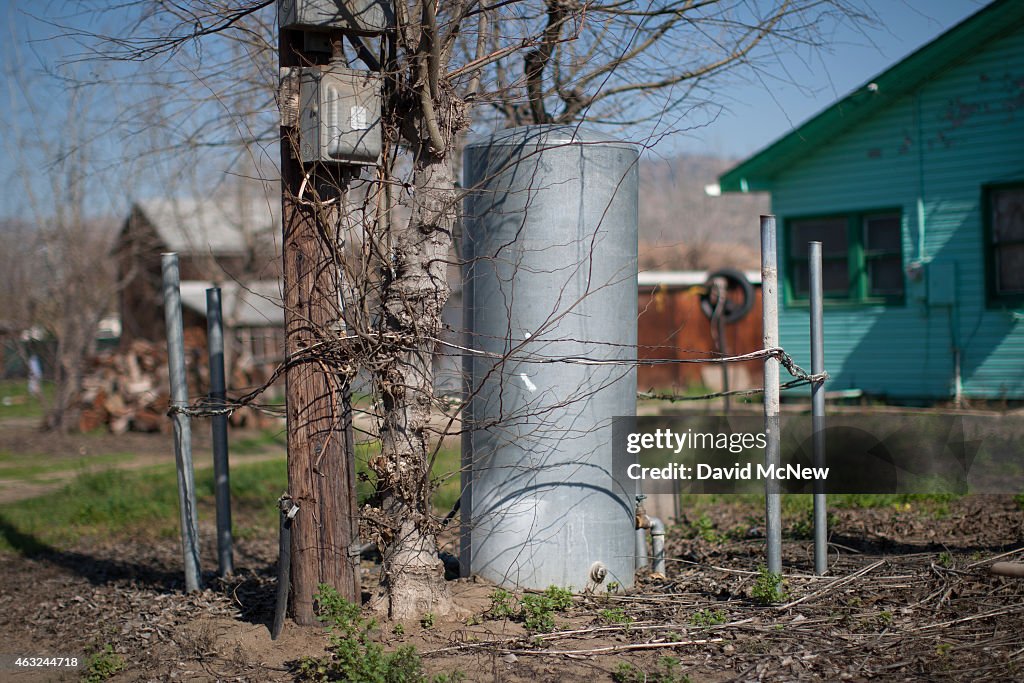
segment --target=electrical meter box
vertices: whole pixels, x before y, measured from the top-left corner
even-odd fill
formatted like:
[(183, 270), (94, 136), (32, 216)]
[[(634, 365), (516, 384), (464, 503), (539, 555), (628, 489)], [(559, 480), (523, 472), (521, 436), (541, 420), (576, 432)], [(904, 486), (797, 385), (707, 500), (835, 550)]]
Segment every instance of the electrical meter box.
[(332, 65), (319, 68), (303, 68), (300, 74), (300, 158), (302, 162), (322, 162), (358, 165), (377, 165), (381, 150), (381, 77), (374, 72), (354, 70)]
[(280, 28), (318, 31), (337, 30), (354, 34), (371, 35), (383, 33), (394, 25), (393, 16), (390, 3), (383, 0), (278, 0), (278, 21)]

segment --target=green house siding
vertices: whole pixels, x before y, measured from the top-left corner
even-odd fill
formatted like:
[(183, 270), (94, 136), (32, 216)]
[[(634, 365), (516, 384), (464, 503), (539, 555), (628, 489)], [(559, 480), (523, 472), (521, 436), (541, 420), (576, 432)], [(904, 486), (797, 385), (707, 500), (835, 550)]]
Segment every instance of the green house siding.
[[(772, 202), (781, 229), (790, 218), (900, 208), (902, 213), (902, 250), (904, 266), (924, 262), (924, 275), (918, 280), (906, 278), (903, 304), (885, 305), (827, 304), (825, 314), (826, 365), (832, 377), (828, 389), (858, 388), (870, 393), (901, 397), (943, 398), (953, 394), (953, 347), (959, 347), (963, 395), (990, 398), (1024, 398), (1024, 324), (1016, 311), (992, 306), (988, 300), (982, 191), (987, 184), (1024, 181), (1024, 31), (1019, 30), (976, 51), (829, 142), (812, 147), (809, 154), (771, 177)], [(780, 317), (781, 342), (802, 366), (809, 363), (807, 307), (784, 296)], [(955, 306), (935, 302), (942, 284), (955, 277)], [(786, 258), (780, 258), (780, 277), (786, 282)], [(930, 299), (928, 278), (934, 280)], [(924, 213), (923, 236), (919, 218)]]

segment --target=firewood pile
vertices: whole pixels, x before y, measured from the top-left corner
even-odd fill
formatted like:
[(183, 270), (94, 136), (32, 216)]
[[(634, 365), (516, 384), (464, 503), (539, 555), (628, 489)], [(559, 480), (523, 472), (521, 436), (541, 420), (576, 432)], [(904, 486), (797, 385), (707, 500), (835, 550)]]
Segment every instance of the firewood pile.
[[(170, 432), (171, 421), (167, 414), (170, 399), (166, 344), (135, 340), (126, 348), (104, 353), (94, 357), (83, 379), (83, 389), (78, 401), (79, 416), (78, 425), (80, 431), (87, 432), (106, 427), (111, 433), (122, 434), (129, 431), (144, 432)], [(185, 328), (185, 347), (189, 398), (193, 401), (207, 393), (209, 385), (205, 335), (199, 329)], [(238, 358), (231, 373), (232, 386), (251, 386), (261, 373), (256, 367), (245, 368), (245, 359)], [(231, 426), (264, 426), (261, 413), (249, 407), (241, 407), (229, 417)]]
[(121, 434), (130, 431), (154, 432), (170, 430), (170, 421), (166, 415), (169, 403), (169, 389), (166, 347), (142, 340), (136, 340), (126, 349), (104, 353), (94, 358), (90, 369), (83, 379), (83, 390), (79, 400), (80, 411), (78, 426), (84, 432), (96, 430), (105, 425), (112, 433)]

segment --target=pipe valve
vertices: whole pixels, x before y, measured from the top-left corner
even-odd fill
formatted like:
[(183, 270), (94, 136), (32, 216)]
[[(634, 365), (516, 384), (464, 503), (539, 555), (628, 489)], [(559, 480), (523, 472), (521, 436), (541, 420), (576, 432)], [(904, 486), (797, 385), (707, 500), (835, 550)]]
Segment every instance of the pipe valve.
[(647, 514), (643, 502), (646, 498), (646, 495), (642, 494), (638, 494), (636, 497), (635, 518), (635, 529), (649, 529), (652, 525), (651, 521)]

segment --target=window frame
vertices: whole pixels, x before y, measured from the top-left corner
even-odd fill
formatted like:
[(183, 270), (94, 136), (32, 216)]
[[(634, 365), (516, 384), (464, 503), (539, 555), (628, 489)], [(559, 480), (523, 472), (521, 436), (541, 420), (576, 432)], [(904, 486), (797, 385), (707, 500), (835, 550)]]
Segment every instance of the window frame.
[[(794, 256), (791, 249), (794, 230), (792, 224), (804, 221), (846, 219), (848, 288), (846, 295), (824, 293), (823, 303), (827, 306), (898, 306), (905, 305), (907, 286), (904, 257), (904, 212), (902, 207), (883, 207), (868, 209), (794, 215), (785, 217), (782, 244), (784, 250), (785, 276), (784, 280), (785, 304), (795, 306), (809, 306), (809, 295), (798, 295), (794, 280), (795, 270), (794, 265), (808, 262), (806, 254)], [(873, 259), (890, 258), (897, 254), (900, 258), (903, 286), (900, 294), (871, 295), (867, 264)], [(880, 216), (895, 216), (899, 224), (899, 250), (867, 250), (867, 228), (866, 219)]]
[[(995, 191), (1009, 189), (1019, 189), (1024, 191), (1024, 181), (1014, 181), (1010, 182), (989, 183), (982, 186), (981, 208), (983, 223), (983, 245), (985, 269), (986, 303), (988, 308), (1005, 309), (1021, 308), (1024, 304), (1024, 292), (1000, 293), (997, 287), (998, 270), (996, 260), (997, 245), (994, 241), (994, 229), (992, 196)], [(1024, 244), (1024, 240), (1003, 243), (1006, 244)]]

